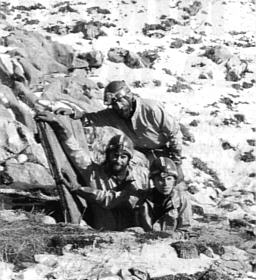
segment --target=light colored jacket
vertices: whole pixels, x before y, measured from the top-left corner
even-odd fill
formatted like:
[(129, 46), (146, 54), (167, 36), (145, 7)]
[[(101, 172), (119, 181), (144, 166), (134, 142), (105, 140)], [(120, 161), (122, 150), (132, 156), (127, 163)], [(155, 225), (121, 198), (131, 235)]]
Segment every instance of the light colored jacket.
[[(182, 137), (179, 124), (173, 116), (168, 113), (161, 103), (150, 99), (136, 98), (136, 109), (131, 119), (126, 121), (122, 120), (118, 123), (113, 121), (110, 123), (117, 128), (122, 130), (126, 135), (130, 137), (134, 144), (135, 148), (139, 150), (147, 155), (152, 150), (163, 149), (168, 145), (168, 150), (173, 158), (173, 160), (177, 163), (181, 161)], [(88, 125), (87, 119), (91, 124), (97, 126), (98, 119), (106, 119), (110, 118), (109, 109), (108, 109), (93, 113), (85, 113), (84, 124)]]
[[(100, 164), (92, 162), (90, 155), (85, 152), (79, 145), (75, 138), (72, 136), (68, 138), (63, 137), (60, 139), (63, 147), (70, 160), (82, 177), (83, 181), (85, 181), (92, 190), (88, 197), (88, 201), (87, 217), (84, 218), (94, 229), (120, 230), (134, 225), (134, 217), (133, 208), (138, 199), (134, 196), (130, 195), (130, 189), (143, 189), (148, 187), (148, 179), (146, 172), (139, 173), (139, 170), (129, 167), (128, 169), (126, 178), (120, 183), (109, 171), (109, 169), (106, 163)], [(81, 187), (80, 193), (83, 189)]]

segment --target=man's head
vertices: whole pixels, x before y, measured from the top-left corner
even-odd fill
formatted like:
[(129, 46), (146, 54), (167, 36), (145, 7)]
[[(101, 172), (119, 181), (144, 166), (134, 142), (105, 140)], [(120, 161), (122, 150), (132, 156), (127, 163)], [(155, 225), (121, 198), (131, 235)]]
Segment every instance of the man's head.
[(130, 89), (125, 82), (125, 81), (121, 80), (123, 81), (113, 81), (109, 83), (106, 87), (104, 91), (104, 104), (108, 106), (112, 106), (113, 110), (117, 112), (121, 117), (127, 119), (131, 117), (133, 113), (134, 109), (134, 98), (133, 94)]
[(150, 167), (150, 177), (153, 181), (154, 185), (159, 192), (165, 195), (169, 195), (172, 191), (175, 185), (176, 185), (176, 181), (178, 177), (178, 174), (177, 169), (175, 164), (170, 158), (166, 157), (159, 157), (153, 161)]
[(117, 174), (126, 170), (129, 164), (130, 160), (133, 156), (134, 151), (134, 147), (132, 142), (127, 136), (121, 135), (114, 135), (110, 140), (107, 146), (106, 153), (106, 160), (108, 164), (112, 170), (113, 173)]

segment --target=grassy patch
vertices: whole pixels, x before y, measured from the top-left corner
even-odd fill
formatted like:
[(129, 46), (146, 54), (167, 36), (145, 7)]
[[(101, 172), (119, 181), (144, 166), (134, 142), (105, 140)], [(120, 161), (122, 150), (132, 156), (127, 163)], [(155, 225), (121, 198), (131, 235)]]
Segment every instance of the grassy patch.
[(71, 244), (74, 249), (77, 248), (95, 244), (94, 243), (97, 237), (97, 244), (104, 243), (109, 243), (109, 240), (105, 240), (98, 237), (97, 233), (87, 229), (84, 229), (78, 226), (68, 224), (68, 225), (61, 224), (53, 225), (47, 225), (31, 220), (19, 221), (11, 222), (0, 220), (0, 258), (7, 262), (18, 264), (21, 262), (34, 262), (34, 254), (51, 253), (61, 255), (63, 247), (68, 244)]

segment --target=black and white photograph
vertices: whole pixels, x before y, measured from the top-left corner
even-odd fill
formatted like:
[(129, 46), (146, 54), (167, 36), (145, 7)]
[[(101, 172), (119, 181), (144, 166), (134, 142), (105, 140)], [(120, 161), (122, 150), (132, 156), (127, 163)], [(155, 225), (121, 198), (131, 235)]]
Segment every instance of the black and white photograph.
[(0, 280), (251, 280), (256, 279), (256, 0), (0, 0)]

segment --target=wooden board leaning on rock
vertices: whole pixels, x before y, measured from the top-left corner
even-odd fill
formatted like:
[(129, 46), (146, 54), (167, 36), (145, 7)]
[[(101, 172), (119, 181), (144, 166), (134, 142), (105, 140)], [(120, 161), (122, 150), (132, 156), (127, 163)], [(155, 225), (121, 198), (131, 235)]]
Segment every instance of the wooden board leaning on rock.
[[(39, 122), (37, 123), (39, 135), (40, 140), (46, 154), (49, 164), (51, 172), (55, 180), (57, 189), (60, 197), (63, 214), (64, 221), (75, 224), (80, 224), (84, 213), (86, 209), (86, 201), (75, 195), (71, 193), (65, 184), (60, 180), (64, 173), (66, 173), (71, 181), (71, 184), (75, 185), (79, 183), (85, 185), (85, 182), (82, 182), (77, 172), (70, 162), (61, 145), (53, 129), (48, 123), (44, 122)], [(73, 120), (69, 118), (64, 116), (60, 116), (61, 120), (68, 126), (73, 133), (75, 137), (78, 141), (80, 145), (85, 151), (89, 153), (89, 152), (82, 125), (79, 120)]]

